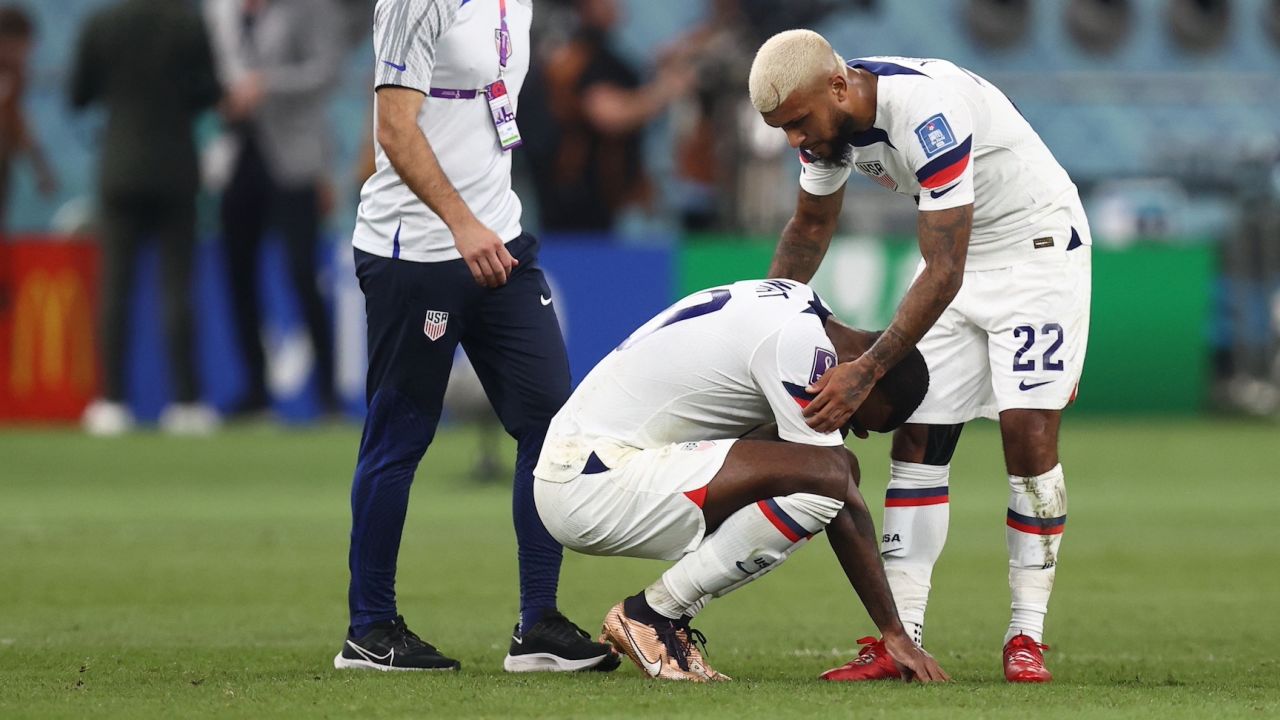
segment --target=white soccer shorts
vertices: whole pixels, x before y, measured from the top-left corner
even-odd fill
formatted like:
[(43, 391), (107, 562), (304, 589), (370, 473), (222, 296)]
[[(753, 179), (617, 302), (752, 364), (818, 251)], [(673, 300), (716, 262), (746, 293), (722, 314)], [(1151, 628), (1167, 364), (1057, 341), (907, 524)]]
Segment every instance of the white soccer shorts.
[(565, 547), (587, 554), (676, 560), (696, 548), (702, 541), (707, 526), (700, 506), (707, 486), (720, 469), (735, 440), (718, 440), (680, 443), (634, 453), (619, 467), (581, 474), (564, 484), (535, 479), (534, 494), (538, 512), (551, 535)]
[(1091, 247), (1084, 245), (1068, 251), (1047, 248), (1028, 261), (1010, 267), (965, 272), (964, 282), (955, 299), (917, 345), (929, 367), (930, 383), (926, 398), (908, 422), (924, 424), (959, 424), (981, 416), (996, 420), (1000, 411), (1012, 409), (1063, 409), (1075, 398), (1087, 349), (1091, 288)]

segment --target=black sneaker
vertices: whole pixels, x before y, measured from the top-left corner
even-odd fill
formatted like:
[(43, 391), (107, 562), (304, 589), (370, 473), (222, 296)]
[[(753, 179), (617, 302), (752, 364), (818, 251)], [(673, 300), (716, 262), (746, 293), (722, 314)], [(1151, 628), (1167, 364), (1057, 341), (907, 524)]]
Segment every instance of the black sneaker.
[(503, 664), (505, 670), (509, 672), (523, 672), (546, 671), (555, 672), (590, 671), (609, 672), (619, 667), (621, 660), (609, 644), (594, 642), (588, 634), (559, 612), (552, 611), (521, 636), (518, 623), (513, 630), (512, 643)]
[(347, 638), (340, 653), (334, 657), (334, 667), (338, 669), (368, 669), (384, 671), (458, 671), (461, 662), (443, 655), (432, 645), (426, 642), (407, 628), (402, 617), (398, 616), (393, 620), (375, 624), (369, 632), (360, 638)]

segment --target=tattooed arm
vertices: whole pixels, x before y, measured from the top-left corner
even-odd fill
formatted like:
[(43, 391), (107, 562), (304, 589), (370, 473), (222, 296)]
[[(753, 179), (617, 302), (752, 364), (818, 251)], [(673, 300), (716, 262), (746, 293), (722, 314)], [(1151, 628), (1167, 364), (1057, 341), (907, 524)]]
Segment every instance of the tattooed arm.
[(810, 426), (822, 432), (834, 431), (844, 425), (877, 380), (915, 346), (954, 298), (961, 287), (972, 222), (973, 208), (972, 204), (944, 210), (920, 212), (918, 220), (919, 243), (926, 267), (908, 290), (899, 306), (891, 323), (876, 342), (857, 360), (837, 366), (807, 390), (819, 394), (804, 411)]
[(786, 278), (808, 283), (816, 272), (830, 244), (843, 203), (844, 191), (842, 187), (831, 195), (813, 195), (801, 189), (798, 197), (796, 211), (783, 230), (771, 264), (768, 278)]

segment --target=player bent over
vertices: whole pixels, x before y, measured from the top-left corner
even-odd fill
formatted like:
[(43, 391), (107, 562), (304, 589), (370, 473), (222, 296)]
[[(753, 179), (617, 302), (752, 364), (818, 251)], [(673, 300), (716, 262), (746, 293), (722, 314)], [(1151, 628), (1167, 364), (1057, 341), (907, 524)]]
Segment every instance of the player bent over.
[[(749, 78), (751, 100), (767, 124), (781, 129), (800, 154), (802, 167), (796, 211), (782, 233), (769, 275), (807, 282), (814, 276), (831, 240), (841, 209), (846, 181), (856, 171), (895, 193), (913, 197), (918, 207), (918, 241), (923, 261), (888, 327), (865, 354), (828, 372), (806, 414), (812, 427), (828, 431), (844, 424), (880, 374), (916, 347), (927, 361), (932, 377), (931, 389), (909, 422), (895, 433), (884, 514), (882, 555), (901, 618), (916, 641), (921, 644), (933, 569), (948, 533), (949, 464), (964, 424), (980, 416), (999, 420), (1009, 489), (1006, 521), (1011, 615), (1004, 639), (1003, 670), (1009, 682), (1047, 682), (1053, 678), (1044, 661), (1044, 626), (1067, 513), (1067, 493), (1057, 444), (1062, 411), (1074, 398), (1086, 353), (1090, 310), (1090, 232), (1075, 184), (1015, 106), (997, 87), (966, 69), (937, 58), (869, 57), (844, 61), (818, 33), (793, 29), (772, 37), (758, 50)], [(833, 673), (833, 680), (873, 680), (897, 677), (897, 669), (874, 640), (852, 664)]]
[[(841, 357), (857, 357), (874, 339), (836, 322), (810, 287), (792, 281), (744, 281), (690, 295), (648, 322), (591, 371), (552, 422), (535, 473), (535, 499), (540, 516), (553, 536), (565, 546), (592, 555), (618, 555), (677, 561), (658, 581), (609, 610), (602, 635), (652, 677), (700, 682), (729, 680), (706, 663), (695, 643), (704, 639), (689, 623), (711, 598), (723, 596), (774, 568), (824, 527), (838, 559), (904, 675), (928, 681), (948, 679), (933, 658), (912, 642), (899, 621), (879, 557), (873, 523), (857, 487), (858, 467), (838, 432), (817, 432), (806, 425), (801, 412), (812, 396), (805, 390)], [(885, 375), (851, 421), (856, 432), (892, 430), (911, 414), (925, 393), (929, 378), (922, 357), (914, 353)]]

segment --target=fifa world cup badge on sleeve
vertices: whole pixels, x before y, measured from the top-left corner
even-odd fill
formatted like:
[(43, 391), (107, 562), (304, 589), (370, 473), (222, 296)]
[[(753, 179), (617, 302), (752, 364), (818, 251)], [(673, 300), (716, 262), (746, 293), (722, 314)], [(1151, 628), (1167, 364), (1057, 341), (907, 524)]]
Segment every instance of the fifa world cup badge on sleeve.
[(815, 351), (809, 379), (810, 384), (816, 383), (825, 373), (837, 364), (837, 358), (834, 353), (824, 348), (816, 348)]
[(916, 128), (915, 132), (928, 159), (941, 152), (957, 144), (956, 138), (945, 117), (941, 113), (931, 117)]
[(522, 141), (516, 121), (514, 109), (504, 81), (501, 79), (485, 87), (485, 92), (500, 145), (503, 151), (508, 151), (520, 146)]

